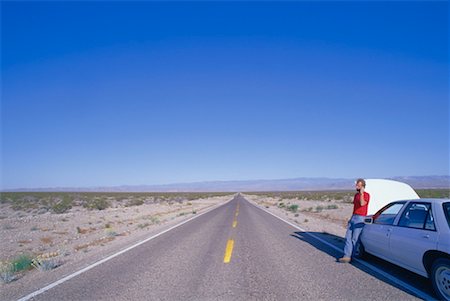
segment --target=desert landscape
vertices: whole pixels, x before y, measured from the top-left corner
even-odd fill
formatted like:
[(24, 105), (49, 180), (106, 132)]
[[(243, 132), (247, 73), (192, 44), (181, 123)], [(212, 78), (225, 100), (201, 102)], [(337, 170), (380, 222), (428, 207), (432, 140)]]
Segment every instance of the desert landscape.
[(2, 193), (0, 208), (0, 235), (2, 244), (0, 250), (0, 273), (2, 285), (20, 282), (28, 277), (36, 277), (37, 271), (46, 272), (61, 266), (79, 266), (88, 261), (119, 249), (143, 238), (151, 232), (168, 226), (224, 203), (232, 198), (232, 194), (226, 193), (61, 193), (52, 192), (48, 193), (40, 192), (38, 193)]
[[(9, 288), (25, 286), (29, 283), (37, 283), (80, 268), (92, 262), (129, 246), (151, 235), (193, 216), (221, 205), (233, 198), (233, 193), (111, 193), (51, 192), (15, 192), (1, 194), (0, 212), (0, 235), (2, 243), (0, 252), (1, 270), (1, 285)], [(250, 192), (242, 194), (247, 200), (280, 217), (296, 224), (306, 231), (320, 232), (342, 238), (345, 234), (347, 220), (351, 216), (353, 191), (298, 191), (296, 192)], [(421, 197), (449, 197), (449, 191), (444, 189), (417, 190)]]

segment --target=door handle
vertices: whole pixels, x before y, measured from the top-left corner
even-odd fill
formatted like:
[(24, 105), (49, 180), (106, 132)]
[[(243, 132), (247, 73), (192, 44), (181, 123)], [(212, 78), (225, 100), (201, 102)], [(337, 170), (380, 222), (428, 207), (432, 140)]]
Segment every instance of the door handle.
[(392, 230), (392, 228), (388, 228), (390, 229), (387, 229), (386, 236), (389, 237)]
[(429, 234), (426, 234), (421, 237), (426, 238), (428, 239), (430, 237)]

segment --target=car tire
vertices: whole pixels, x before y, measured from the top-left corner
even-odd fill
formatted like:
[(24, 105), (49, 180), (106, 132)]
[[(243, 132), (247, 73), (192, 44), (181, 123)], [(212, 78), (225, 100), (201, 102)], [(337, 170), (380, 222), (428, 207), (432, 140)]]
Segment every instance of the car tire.
[(361, 242), (362, 241), (358, 241), (355, 246), (355, 251), (354, 253), (356, 258), (360, 259), (364, 259), (367, 258), (367, 254), (363, 245)]
[(432, 282), (433, 288), (438, 297), (443, 300), (450, 300), (450, 259), (446, 258), (439, 258), (433, 262), (431, 272), (431, 278), (430, 276)]

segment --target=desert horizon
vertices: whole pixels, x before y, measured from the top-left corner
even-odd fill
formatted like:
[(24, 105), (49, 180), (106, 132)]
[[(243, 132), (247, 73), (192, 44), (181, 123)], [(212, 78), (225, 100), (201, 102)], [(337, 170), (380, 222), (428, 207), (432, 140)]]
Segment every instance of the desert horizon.
[[(59, 187), (51, 187), (13, 188), (0, 190), (0, 192), (36, 192), (40, 191), (45, 192), (50, 192), (54, 191), (59, 192), (228, 192), (285, 191), (308, 190), (342, 190), (351, 189), (356, 178), (309, 177), (296, 177), (298, 178), (274, 179), (236, 180), (218, 180), (191, 182), (172, 183), (155, 185), (136, 185), (131, 184), (125, 185), (98, 186), (80, 187), (73, 186)], [(412, 186), (414, 189), (441, 188), (450, 188), (450, 176), (446, 175), (431, 175), (429, 176), (406, 176), (386, 177), (385, 179), (400, 181)]]

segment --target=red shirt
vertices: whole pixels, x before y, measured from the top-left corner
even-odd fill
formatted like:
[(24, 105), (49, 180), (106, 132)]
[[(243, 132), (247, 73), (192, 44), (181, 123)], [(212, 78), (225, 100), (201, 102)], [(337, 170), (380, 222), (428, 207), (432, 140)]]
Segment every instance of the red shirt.
[(366, 216), (368, 211), (368, 206), (370, 199), (370, 194), (366, 192), (364, 192), (364, 199), (367, 203), (363, 206), (361, 206), (360, 201), (360, 194), (359, 192), (355, 194), (353, 202), (354, 206), (353, 210), (353, 214), (364, 216)]

